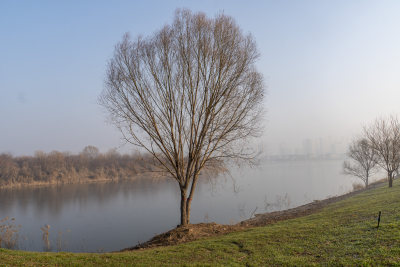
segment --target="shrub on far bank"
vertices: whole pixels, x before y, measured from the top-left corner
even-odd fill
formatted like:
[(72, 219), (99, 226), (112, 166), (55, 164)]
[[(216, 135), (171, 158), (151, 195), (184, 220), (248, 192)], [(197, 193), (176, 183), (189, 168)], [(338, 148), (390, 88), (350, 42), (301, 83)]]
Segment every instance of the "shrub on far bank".
[(42, 184), (75, 183), (97, 180), (105, 180), (116, 181), (122, 179), (130, 179), (147, 172), (153, 172), (156, 168), (151, 157), (146, 155), (135, 154), (129, 155), (122, 155), (114, 150), (103, 154), (98, 152), (97, 148), (93, 147), (86, 147), (81, 153), (76, 155), (55, 151), (48, 153), (37, 151), (34, 156), (28, 156), (14, 157), (9, 154), (0, 154), (0, 187), (4, 187), (27, 184)]

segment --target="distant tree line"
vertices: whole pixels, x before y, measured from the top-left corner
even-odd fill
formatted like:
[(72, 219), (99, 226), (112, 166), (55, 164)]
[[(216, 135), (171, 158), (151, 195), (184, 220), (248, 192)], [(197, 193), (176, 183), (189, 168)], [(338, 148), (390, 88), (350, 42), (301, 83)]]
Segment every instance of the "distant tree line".
[(106, 180), (115, 181), (123, 179), (131, 179), (155, 171), (156, 167), (152, 159), (149, 155), (134, 154), (128, 155), (127, 154), (121, 155), (117, 151), (113, 150), (103, 154), (94, 146), (86, 146), (81, 153), (75, 155), (63, 152), (54, 151), (49, 153), (39, 151), (35, 152), (34, 156), (24, 156), (14, 157), (9, 154), (0, 154), (0, 187), (9, 187), (28, 184), (46, 184), (81, 183), (99, 180)]
[(347, 155), (349, 159), (344, 162), (343, 167), (344, 173), (358, 177), (365, 183), (365, 187), (368, 187), (370, 176), (376, 172), (380, 168), (384, 170), (387, 174), (388, 183), (389, 187), (392, 187), (395, 176), (399, 172), (400, 162), (400, 123), (397, 117), (393, 115), (387, 118), (377, 118), (372, 124), (364, 127), (362, 136), (352, 142), (349, 147)]

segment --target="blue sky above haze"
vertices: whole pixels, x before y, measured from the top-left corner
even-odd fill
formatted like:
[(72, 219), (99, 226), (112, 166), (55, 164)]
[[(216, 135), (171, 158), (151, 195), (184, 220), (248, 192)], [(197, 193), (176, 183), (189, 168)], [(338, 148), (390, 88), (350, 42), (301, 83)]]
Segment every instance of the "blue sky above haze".
[[(78, 152), (88, 144), (95, 145), (104, 151), (121, 145), (120, 136), (113, 126), (105, 123), (105, 115), (97, 103), (97, 98), (102, 89), (107, 60), (112, 56), (114, 46), (126, 31), (133, 36), (151, 34), (173, 19), (175, 9), (184, 7), (213, 16), (220, 12), (232, 16), (245, 32), (251, 32), (256, 39), (261, 57), (258, 63), (259, 71), (264, 75), (268, 93), (266, 100), (266, 132), (261, 140), (267, 152), (276, 153), (280, 144), (286, 143), (288, 147), (297, 147), (305, 138), (339, 140), (343, 148), (349, 139), (361, 131), (362, 125), (371, 121), (378, 116), (400, 113), (400, 1), (63, 1), (10, 1), (2, 0), (0, 7), (0, 152), (10, 152), (17, 155), (30, 154), (37, 150), (50, 151), (54, 150)], [(120, 151), (128, 151), (130, 147), (123, 147)]]

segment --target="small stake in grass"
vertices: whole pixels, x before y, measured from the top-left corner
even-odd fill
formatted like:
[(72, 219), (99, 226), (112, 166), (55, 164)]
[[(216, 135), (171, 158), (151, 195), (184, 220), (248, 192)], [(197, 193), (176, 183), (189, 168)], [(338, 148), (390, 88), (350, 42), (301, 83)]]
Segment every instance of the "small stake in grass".
[(378, 218), (378, 223), (377, 228), (379, 228), (380, 221), (381, 217), (381, 211), (379, 211)]

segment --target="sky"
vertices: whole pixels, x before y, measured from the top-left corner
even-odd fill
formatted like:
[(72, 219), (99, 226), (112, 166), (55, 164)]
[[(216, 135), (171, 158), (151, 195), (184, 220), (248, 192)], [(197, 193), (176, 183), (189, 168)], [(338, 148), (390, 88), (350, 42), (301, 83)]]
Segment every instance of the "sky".
[(77, 153), (87, 145), (94, 145), (104, 152), (117, 147), (120, 152), (132, 151), (132, 147), (123, 143), (120, 133), (106, 120), (107, 114), (96, 102), (103, 88), (107, 61), (112, 57), (115, 44), (120, 41), (124, 33), (129, 32), (131, 36), (150, 35), (172, 21), (176, 8), (188, 8), (195, 12), (201, 11), (212, 17), (221, 12), (234, 18), (243, 31), (254, 36), (261, 56), (257, 64), (258, 70), (263, 74), (267, 91), (264, 135), (257, 141), (267, 154), (276, 154), (284, 147), (287, 152), (293, 152), (304, 144), (305, 140), (323, 140), (328, 143), (338, 143), (338, 152), (344, 151), (349, 141), (361, 133), (363, 125), (370, 123), (377, 117), (400, 113), (400, 1), (318, 1), (221, 1), (117, 1), (17, 1), (1, 0), (0, 5), (0, 153), (6, 152), (15, 155), (30, 155), (39, 150), (47, 152), (55, 150)]

